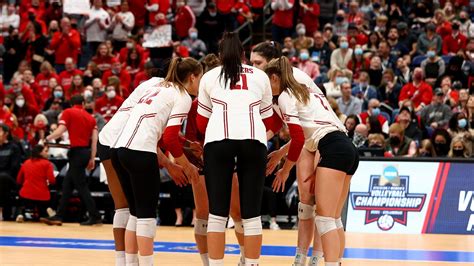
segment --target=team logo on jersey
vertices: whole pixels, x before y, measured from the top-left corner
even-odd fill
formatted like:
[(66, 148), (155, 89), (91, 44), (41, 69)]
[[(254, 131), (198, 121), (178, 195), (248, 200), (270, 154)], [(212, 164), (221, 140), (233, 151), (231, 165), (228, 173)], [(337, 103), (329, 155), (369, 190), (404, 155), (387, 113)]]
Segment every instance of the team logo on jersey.
[(425, 204), (426, 194), (416, 193), (409, 193), (409, 176), (403, 176), (399, 175), (398, 170), (395, 166), (386, 166), (382, 175), (371, 175), (368, 192), (350, 192), (351, 203), (354, 210), (361, 210), (366, 212), (365, 224), (369, 224), (376, 221), (379, 228), (384, 231), (390, 230), (396, 222), (403, 225), (407, 225), (407, 212), (420, 212)]

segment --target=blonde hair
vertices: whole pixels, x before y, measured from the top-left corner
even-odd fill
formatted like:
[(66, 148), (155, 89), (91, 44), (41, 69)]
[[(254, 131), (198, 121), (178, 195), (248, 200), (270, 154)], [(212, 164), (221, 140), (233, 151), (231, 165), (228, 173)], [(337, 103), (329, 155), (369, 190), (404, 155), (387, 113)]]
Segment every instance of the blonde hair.
[(203, 70), (202, 66), (196, 59), (188, 57), (187, 58), (175, 57), (171, 61), (168, 72), (165, 78), (165, 82), (172, 83), (177, 86), (180, 91), (183, 92), (187, 90), (184, 84), (186, 79), (192, 74), (199, 75)]
[(297, 82), (294, 77), (292, 67), (287, 57), (282, 56), (282, 57), (271, 60), (266, 66), (265, 71), (269, 77), (274, 74), (280, 77), (280, 94), (284, 91), (288, 91), (295, 96), (298, 101), (305, 104), (309, 102), (309, 92), (305, 85), (303, 85)]
[(450, 146), (450, 150), (448, 153), (448, 157), (453, 157), (453, 150), (455, 143), (459, 143), (458, 142), (462, 143), (463, 147), (463, 157), (467, 158), (471, 156), (471, 150), (469, 146), (470, 145), (466, 145), (466, 140), (463, 135), (456, 135), (452, 140)]
[(399, 123), (394, 123), (390, 126), (389, 131), (389, 133), (399, 133), (400, 135), (404, 135), (405, 130), (404, 129)]

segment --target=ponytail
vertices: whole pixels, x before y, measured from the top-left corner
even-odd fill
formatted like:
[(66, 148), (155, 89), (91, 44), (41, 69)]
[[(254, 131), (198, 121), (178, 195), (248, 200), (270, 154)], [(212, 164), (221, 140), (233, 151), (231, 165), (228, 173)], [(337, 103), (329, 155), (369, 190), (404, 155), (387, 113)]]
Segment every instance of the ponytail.
[(293, 72), (292, 67), (287, 57), (283, 56), (276, 59), (272, 59), (265, 68), (265, 71), (269, 77), (274, 74), (280, 77), (280, 94), (284, 91), (290, 92), (291, 94), (295, 96), (298, 101), (302, 103), (307, 104), (309, 100), (309, 92), (305, 85), (298, 83), (293, 76)]
[(224, 77), (224, 82), (226, 85), (229, 80), (231, 86), (235, 85), (239, 80), (242, 69), (242, 65), (241, 61), (244, 50), (242, 43), (240, 41), (238, 34), (234, 32), (225, 32), (222, 40), (219, 45), (219, 58), (222, 64), (222, 68), (221, 72), (219, 76), (220, 78)]
[(181, 92), (186, 91), (186, 87), (184, 84), (186, 80), (191, 74), (198, 75), (202, 72), (202, 66), (196, 59), (188, 57), (188, 58), (175, 57), (171, 61), (169, 67), (168, 72), (165, 78), (165, 82), (172, 83), (178, 87)]

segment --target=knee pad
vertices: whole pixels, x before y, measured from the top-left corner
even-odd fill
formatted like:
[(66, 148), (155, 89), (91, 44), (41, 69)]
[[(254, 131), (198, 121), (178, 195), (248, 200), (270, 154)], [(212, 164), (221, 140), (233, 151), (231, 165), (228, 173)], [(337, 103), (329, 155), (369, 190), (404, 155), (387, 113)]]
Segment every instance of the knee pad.
[(306, 220), (314, 218), (315, 214), (315, 207), (314, 205), (310, 205), (299, 202), (298, 205), (298, 218), (302, 220)]
[(261, 217), (259, 216), (257, 217), (256, 217), (248, 219), (242, 219), (242, 221), (244, 232), (244, 236), (248, 236), (261, 235), (262, 233), (262, 228)]
[(139, 236), (150, 238), (154, 239), (154, 238), (156, 234), (156, 219), (154, 218), (138, 218), (137, 221), (136, 235)]
[(129, 219), (130, 213), (128, 208), (121, 208), (123, 209), (119, 209), (115, 210), (115, 213), (113, 219), (113, 228), (126, 228), (127, 224)]
[(226, 225), (227, 221), (227, 217), (217, 216), (218, 215), (209, 214), (207, 231), (208, 233), (211, 232), (221, 233), (225, 232)]
[(340, 217), (338, 218), (337, 218), (335, 222), (336, 222), (336, 225), (337, 229), (341, 229), (341, 228), (343, 229), (344, 228), (341, 217)]
[(205, 236), (207, 235), (208, 221), (206, 220), (200, 219), (196, 219), (196, 222), (194, 226), (194, 233), (197, 235), (201, 235)]
[(242, 221), (234, 221), (234, 228), (236, 232), (240, 234), (244, 234), (244, 229)]
[(337, 230), (336, 219), (331, 217), (317, 216), (315, 218), (315, 223), (316, 225), (320, 236), (322, 236), (327, 233), (333, 230)]
[(128, 221), (126, 225), (126, 230), (136, 232), (137, 226), (137, 217), (133, 216), (134, 215), (129, 215), (129, 217)]

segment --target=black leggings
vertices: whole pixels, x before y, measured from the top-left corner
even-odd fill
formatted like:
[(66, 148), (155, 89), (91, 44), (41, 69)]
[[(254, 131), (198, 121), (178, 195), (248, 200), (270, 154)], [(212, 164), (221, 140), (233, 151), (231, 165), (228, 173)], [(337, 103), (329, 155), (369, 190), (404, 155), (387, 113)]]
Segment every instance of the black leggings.
[(157, 154), (149, 152), (131, 150), (124, 148), (111, 149), (111, 155), (112, 163), (118, 175), (122, 189), (128, 202), (131, 215), (141, 218), (156, 218), (156, 213), (159, 196), (159, 191), (160, 177)]
[(260, 216), (263, 190), (265, 176), (267, 152), (266, 146), (255, 140), (225, 140), (209, 143), (204, 146), (204, 169), (206, 185), (209, 202), (209, 213), (215, 215), (227, 218), (229, 214), (233, 173), (236, 166), (238, 175), (241, 213), (242, 219), (247, 219)]

